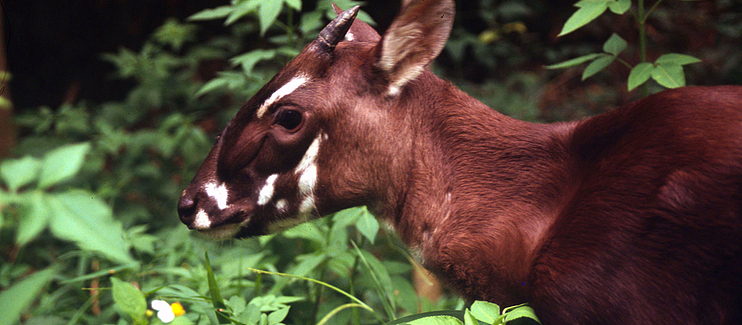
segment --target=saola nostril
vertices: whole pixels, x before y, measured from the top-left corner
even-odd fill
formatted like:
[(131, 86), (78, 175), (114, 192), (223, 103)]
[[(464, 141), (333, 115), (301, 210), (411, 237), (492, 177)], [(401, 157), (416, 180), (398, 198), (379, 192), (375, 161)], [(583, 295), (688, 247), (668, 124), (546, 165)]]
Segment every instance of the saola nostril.
[(196, 198), (186, 193), (184, 193), (181, 197), (178, 203), (178, 207), (177, 208), (180, 219), (184, 224), (189, 225), (194, 221), (196, 213), (196, 208), (197, 202)]

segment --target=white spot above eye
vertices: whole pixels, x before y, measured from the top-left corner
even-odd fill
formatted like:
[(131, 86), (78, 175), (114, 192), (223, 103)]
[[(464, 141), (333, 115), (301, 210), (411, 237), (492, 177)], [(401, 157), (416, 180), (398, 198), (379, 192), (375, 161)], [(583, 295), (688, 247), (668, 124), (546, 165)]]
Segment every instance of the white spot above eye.
[(205, 185), (206, 194), (211, 197), (217, 203), (217, 207), (222, 210), (228, 207), (227, 201), (229, 194), (225, 184), (223, 183), (217, 185), (214, 181)]
[(287, 83), (277, 90), (266, 100), (262, 104), (258, 109), (256, 114), (257, 118), (261, 118), (266, 113), (268, 109), (271, 105), (285, 96), (288, 95), (300, 87), (308, 81), (309, 77), (305, 75), (300, 75), (295, 77)]
[(192, 226), (196, 229), (201, 230), (205, 229), (209, 229), (211, 225), (211, 221), (209, 219), (208, 215), (204, 210), (200, 209), (197, 213), (194, 221)]
[(278, 176), (277, 174), (273, 174), (267, 178), (265, 184), (259, 193), (259, 197), (257, 203), (260, 207), (266, 204), (272, 199), (274, 192), (275, 187), (274, 186), (276, 180)]

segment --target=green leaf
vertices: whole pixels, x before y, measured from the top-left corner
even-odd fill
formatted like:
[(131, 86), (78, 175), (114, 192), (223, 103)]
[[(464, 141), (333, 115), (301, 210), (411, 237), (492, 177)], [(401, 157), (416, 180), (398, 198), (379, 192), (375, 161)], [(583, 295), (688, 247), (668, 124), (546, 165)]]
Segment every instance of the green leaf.
[(273, 325), (273, 324), (277, 324), (284, 320), (288, 314), (290, 307), (285, 307), (273, 312), (271, 312), (268, 316), (268, 324)]
[(615, 56), (605, 55), (595, 60), (588, 65), (583, 72), (582, 76), (582, 80), (586, 79), (607, 67), (609, 65), (615, 60)]
[(505, 322), (509, 322), (515, 320), (519, 318), (526, 318), (531, 319), (535, 321), (540, 324), (542, 324), (536, 315), (534, 310), (527, 304), (523, 304), (515, 306), (509, 307), (505, 309), (503, 314), (505, 315), (504, 320)]
[(469, 309), (466, 309), (464, 317), (465, 319), (464, 323), (466, 324), (464, 325), (479, 325), (479, 323), (477, 319), (473, 316)]
[(32, 274), (11, 286), (0, 293), (0, 321), (0, 325), (13, 325), (19, 323), (22, 315), (34, 301), (42, 290), (54, 277), (57, 272), (56, 267), (51, 267), (44, 270)]
[(143, 293), (131, 284), (123, 281), (115, 277), (111, 277), (112, 287), (112, 293), (114, 302), (117, 309), (121, 314), (128, 315), (133, 320), (135, 324), (146, 324), (146, 314), (147, 304)]
[(79, 172), (85, 158), (91, 147), (90, 143), (80, 143), (82, 144), (69, 145), (58, 148), (46, 154), (42, 160), (41, 171), (39, 182), (39, 187), (44, 189), (59, 183), (72, 177)]
[(32, 182), (38, 178), (41, 165), (41, 161), (29, 156), (27, 156), (20, 159), (14, 159), (3, 161), (0, 165), (0, 175), (7, 185), (11, 192), (15, 192), (20, 188)]
[(231, 81), (227, 78), (217, 77), (207, 82), (196, 92), (195, 97), (199, 97), (207, 93), (212, 92), (218, 89), (222, 89), (228, 87)]
[(681, 87), (685, 85), (685, 79), (683, 71), (682, 66), (673, 64), (657, 64), (651, 72), (651, 77), (661, 85), (668, 88), (674, 88)]
[(242, 1), (233, 7), (233, 11), (229, 15), (224, 23), (227, 27), (232, 24), (241, 18), (248, 14), (253, 12), (261, 2), (261, 0), (249, 0), (245, 1)]
[(592, 53), (575, 58), (565, 61), (552, 65), (545, 66), (546, 69), (560, 69), (573, 67), (581, 64), (595, 59), (604, 55), (602, 54)]
[(356, 224), (356, 226), (360, 233), (365, 237), (373, 244), (380, 227), (378, 222), (376, 218), (372, 215), (364, 208), (360, 218), (359, 219)]
[(655, 64), (660, 65), (677, 65), (681, 66), (689, 64), (697, 63), (701, 62), (701, 60), (692, 56), (682, 54), (672, 53), (668, 53), (670, 54), (665, 54), (659, 57), (655, 62)]
[(111, 210), (106, 204), (93, 194), (82, 190), (74, 190), (68, 192), (45, 196), (50, 212), (50, 231), (59, 238), (75, 242), (82, 249), (96, 252), (112, 261), (122, 264), (136, 263), (129, 254), (129, 246), (124, 239), (124, 232), (120, 222), (113, 219)]
[(260, 34), (264, 35), (268, 28), (273, 25), (281, 11), (283, 7), (283, 1), (274, 0), (272, 1), (266, 1), (262, 3), (259, 9), (258, 13), (260, 20)]
[(301, 11), (302, 5), (302, 4), (301, 0), (284, 0), (287, 6), (297, 11)]
[(462, 321), (455, 317), (443, 315), (441, 316), (430, 316), (417, 319), (406, 323), (410, 325), (465, 325)]
[(558, 37), (565, 35), (587, 24), (601, 15), (608, 7), (608, 2), (583, 0), (576, 4), (579, 8), (566, 22)]
[(616, 0), (618, 1), (613, 1), (609, 2), (608, 7), (613, 13), (618, 14), (623, 14), (627, 11), (628, 11), (631, 5), (631, 0)]
[(471, 307), (471, 312), (474, 317), (479, 320), (485, 323), (489, 324), (493, 324), (500, 314), (500, 307), (496, 304), (490, 302), (482, 301), (475, 301)]
[(466, 313), (462, 310), (442, 310), (438, 311), (428, 312), (417, 314), (411, 315), (399, 318), (393, 321), (387, 323), (384, 325), (396, 325), (409, 324), (414, 321), (430, 317), (436, 317), (445, 316), (455, 318), (459, 320), (463, 325), (463, 320)]
[(269, 60), (274, 58), (276, 54), (276, 50), (267, 50), (257, 49), (241, 55), (235, 57), (230, 60), (233, 65), (241, 65), (245, 74), (251, 75), (255, 65), (260, 61), (265, 60)]
[(639, 86), (645, 83), (650, 78), (652, 70), (655, 66), (651, 63), (644, 62), (639, 64), (632, 69), (628, 78), (628, 90), (630, 91)]
[(211, 20), (224, 18), (230, 15), (234, 10), (234, 8), (230, 6), (221, 6), (211, 9), (206, 9), (199, 12), (188, 17), (187, 20), (193, 21), (204, 20)]
[(281, 235), (287, 238), (300, 238), (305, 239), (316, 242), (320, 244), (325, 244), (327, 239), (324, 233), (315, 223), (311, 222), (306, 222), (281, 232)]
[(43, 192), (39, 191), (34, 191), (29, 197), (29, 204), (25, 210), (28, 213), (22, 213), (19, 220), (16, 238), (16, 243), (20, 246), (24, 246), (32, 240), (47, 227), (49, 220), (49, 208), (45, 201)]
[[(214, 308), (219, 309), (225, 309), (226, 307), (219, 288), (214, 275), (209, 259), (208, 252), (204, 252), (205, 260), (205, 266), (207, 274), (207, 279), (209, 291), (210, 299), (212, 303)], [(229, 323), (229, 321), (223, 313), (217, 313), (217, 317), (220, 324)]]
[(616, 56), (621, 52), (627, 47), (627, 42), (614, 32), (604, 44), (603, 49), (604, 51), (613, 55)]

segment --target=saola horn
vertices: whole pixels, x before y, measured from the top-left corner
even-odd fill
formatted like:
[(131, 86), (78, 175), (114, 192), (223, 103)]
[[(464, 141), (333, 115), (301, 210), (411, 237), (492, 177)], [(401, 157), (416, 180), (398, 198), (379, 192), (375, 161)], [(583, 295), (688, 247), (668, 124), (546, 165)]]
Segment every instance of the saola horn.
[(359, 10), (359, 6), (354, 7), (341, 13), (324, 28), (321, 31), (317, 39), (317, 43), (321, 50), (325, 52), (332, 52), (337, 44), (343, 39), (350, 28)]

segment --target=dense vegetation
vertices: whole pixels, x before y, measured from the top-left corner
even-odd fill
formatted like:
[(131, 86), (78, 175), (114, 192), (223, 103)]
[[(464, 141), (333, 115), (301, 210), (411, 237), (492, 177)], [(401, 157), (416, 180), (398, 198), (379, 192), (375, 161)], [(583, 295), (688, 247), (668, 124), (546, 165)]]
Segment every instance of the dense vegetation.
[[(416, 284), (411, 273), (418, 267), (393, 232), (387, 231), (361, 206), (274, 235), (223, 243), (200, 239), (179, 223), (175, 211), (177, 199), (211, 147), (214, 137), (241, 105), (309, 42), (333, 15), (329, 0), (237, 0), (189, 15), (188, 19), (167, 18), (143, 44), (100, 55), (98, 60), (113, 68), (118, 85), (130, 85), (122, 98), (97, 101), (74, 99), (55, 107), (15, 107), (15, 124), (21, 131), (12, 155), (0, 163), (0, 324), (158, 324), (173, 318), (171, 324), (367, 324), (388, 322), (407, 315), (444, 309), (464, 310), (466, 303), (450, 292), (435, 300), (417, 296), (416, 287), (425, 286), (425, 276)], [(580, 1), (576, 10), (569, 2), (478, 0), (459, 4), (459, 15), (451, 39), (434, 70), (498, 110), (521, 119), (548, 121), (587, 116), (662, 88), (688, 84), (742, 83), (742, 4), (729, 0), (718, 0), (710, 4), (669, 0), (656, 6), (622, 0)], [(451, 324), (463, 318), (466, 324), (502, 322), (496, 306), (476, 302), (470, 310), (439, 317), (440, 324)], [(372, 22), (370, 13), (388, 10), (388, 4), (370, 3), (360, 18)], [(546, 63), (556, 68), (586, 63), (585, 69), (545, 70)], [(558, 40), (555, 35), (572, 27), (581, 29)], [(360, 2), (342, 0), (333, 2), (346, 9)], [(593, 78), (582, 84), (576, 75)], [(526, 307), (512, 313), (529, 314)]]

